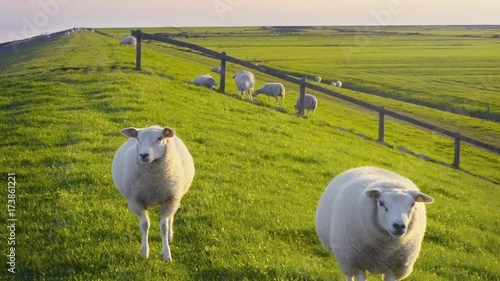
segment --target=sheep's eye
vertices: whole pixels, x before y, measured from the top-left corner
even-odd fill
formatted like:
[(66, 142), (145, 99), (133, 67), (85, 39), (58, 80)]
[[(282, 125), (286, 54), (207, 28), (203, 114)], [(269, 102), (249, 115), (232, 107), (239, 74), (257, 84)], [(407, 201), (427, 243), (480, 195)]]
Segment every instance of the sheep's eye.
[(381, 207), (385, 207), (385, 206), (384, 202), (381, 202), (380, 200), (379, 205)]
[(157, 143), (161, 142), (163, 138), (161, 137), (160, 136), (157, 140)]
[(388, 210), (386, 206), (385, 206), (384, 202), (380, 201), (379, 202), (379, 206), (384, 208), (387, 213)]
[(414, 202), (410, 207), (408, 211), (409, 214), (411, 214), (411, 211), (412, 213), (414, 206)]

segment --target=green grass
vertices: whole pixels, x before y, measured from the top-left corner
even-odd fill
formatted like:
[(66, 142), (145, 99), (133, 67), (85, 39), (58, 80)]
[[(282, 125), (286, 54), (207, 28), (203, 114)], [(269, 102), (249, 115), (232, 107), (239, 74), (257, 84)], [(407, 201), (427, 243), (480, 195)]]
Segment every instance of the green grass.
[[(430, 108), (362, 93), (346, 89), (331, 88), (346, 95), (386, 108), (449, 130), (496, 146), (500, 146), (500, 127), (497, 123), (445, 112)], [(393, 145), (406, 147), (417, 154), (428, 156), (436, 161), (451, 164), (453, 160), (453, 139), (410, 126), (405, 126), (387, 120), (386, 133), (386, 141)], [(342, 102), (325, 95), (312, 92), (320, 98), (321, 104), (325, 101), (338, 103), (343, 106), (328, 106), (319, 110), (316, 116), (320, 121), (335, 126), (339, 126), (352, 132), (365, 134), (374, 139), (378, 139), (378, 116), (373, 112), (360, 111), (348, 103)], [(497, 181), (500, 179), (497, 171), (500, 164), (496, 153), (486, 151), (464, 143), (461, 155), (462, 160), (460, 166), (464, 169)], [(150, 42), (145, 45), (154, 50), (205, 66), (204, 71), (219, 63), (218, 61), (194, 54), (190, 52), (157, 42)], [(278, 109), (293, 113), (293, 102), (298, 97), (298, 86), (290, 83), (285, 83), (287, 90), (287, 99), (292, 101)], [(276, 81), (276, 79), (268, 76), (259, 74), (257, 84), (257, 88), (265, 82)], [(240, 66), (228, 64), (229, 77), (235, 72), (241, 70)], [(233, 84), (229, 82), (228, 91), (234, 93), (236, 89)], [(233, 45), (242, 44), (237, 38), (232, 41), (225, 39)], [(269, 45), (274, 45), (279, 43), (281, 39), (269, 41)], [(259, 100), (269, 105), (265, 97), (260, 97)], [(345, 116), (351, 116), (347, 120)], [(399, 133), (405, 130), (405, 134)]]
[[(495, 121), (500, 121), (500, 87), (494, 82), (500, 79), (500, 62), (497, 53), (500, 31), (499, 26), (484, 26), (472, 27), (453, 26), (447, 27), (351, 27), (299, 28), (292, 32), (278, 32), (278, 29), (260, 29), (256, 27), (231, 27), (211, 30), (207, 28), (181, 28), (190, 38), (178, 38), (219, 51), (224, 51), (229, 55), (272, 66), (285, 71), (313, 76), (320, 75), (324, 81), (341, 80), (346, 88), (457, 113)], [(143, 32), (176, 34), (181, 31), (171, 28), (144, 28)], [(112, 34), (128, 34), (131, 30), (119, 29), (104, 29)], [(207, 36), (203, 39), (194, 37), (193, 35)]]
[[(192, 55), (189, 60), (165, 55), (159, 46), (144, 46), (142, 72), (133, 71), (135, 53), (131, 48), (120, 47), (117, 40), (86, 32), (43, 42), (14, 54), (1, 56), (0, 99), (3, 138), (0, 147), (0, 164), (5, 169), (2, 180), (7, 186), (6, 172), (15, 172), (17, 181), (16, 196), (16, 248), (17, 274), (13, 276), (4, 269), (0, 273), (0, 279), (35, 280), (263, 280), (345, 280), (334, 259), (320, 244), (314, 230), (314, 214), (317, 202), (327, 184), (334, 176), (351, 167), (373, 165), (393, 170), (412, 179), (424, 191), (437, 201), (428, 207), (428, 230), (420, 257), (409, 280), (499, 280), (499, 242), (497, 210), (500, 206), (498, 186), (458, 170), (447, 168), (354, 136), (353, 131), (371, 135), (377, 118), (328, 101), (321, 95), (319, 110), (313, 118), (299, 118), (293, 114), (292, 106), (297, 93), (291, 90), (282, 109), (272, 108), (265, 98), (255, 105), (234, 97), (235, 87), (228, 82), (228, 95), (187, 84), (198, 74), (207, 72), (207, 62)], [(121, 128), (130, 126), (143, 127), (156, 124), (174, 127), (193, 155), (197, 171), (193, 185), (184, 198), (174, 224), (175, 234), (171, 244), (173, 263), (162, 261), (158, 209), (151, 210), (150, 259), (145, 261), (140, 255), (140, 234), (137, 217), (127, 210), (126, 202), (113, 185), (110, 171), (113, 154), (126, 139), (118, 133)], [(398, 132), (402, 140), (414, 138), (416, 142), (429, 142), (433, 139), (406, 125), (391, 121), (387, 124)], [(498, 170), (498, 155), (479, 154), (487, 161), (493, 161), (496, 165), (486, 165), (483, 172), (490, 175)], [(5, 245), (8, 233), (4, 227), (1, 233)], [(6, 222), (6, 208), (0, 214), (0, 219)], [(0, 196), (7, 199), (7, 189), (3, 188)], [(352, 132), (337, 130), (338, 124)]]
[[(497, 122), (481, 121), (463, 116), (468, 115), (497, 120), (500, 101), (498, 93), (500, 90), (494, 82), (500, 73), (498, 59), (496, 53), (498, 38), (492, 38), (500, 29), (496, 26), (475, 26), (416, 27), (382, 27), (379, 31), (366, 36), (364, 27), (335, 27), (319, 28), (315, 27), (303, 28), (296, 32), (285, 32), (279, 33), (274, 30), (254, 27), (202, 28), (181, 28), (190, 38), (178, 38), (219, 51), (225, 51), (230, 55), (249, 60), (289, 72), (322, 76), (324, 81), (339, 80), (344, 81), (344, 89), (332, 88), (336, 91), (394, 110), (452, 131), (457, 131), (465, 135), (496, 146), (500, 146), (500, 127)], [(176, 34), (180, 31), (172, 28), (143, 28), (143, 32)], [(129, 34), (131, 29), (103, 29), (112, 34)], [(164, 46), (163, 51), (172, 55), (180, 54), (169, 45), (159, 44)], [(429, 110), (429, 106), (462, 114), (444, 114), (439, 111)], [(388, 97), (406, 102), (394, 102), (377, 96)], [(193, 59), (188, 52), (179, 56), (187, 59)], [(206, 38), (193, 38), (193, 34), (206, 36)], [(212, 60), (206, 67), (219, 63)], [(419, 33), (419, 36), (409, 36), (408, 33)], [(475, 37), (463, 37), (468, 34)], [(411, 103), (423, 105), (417, 106)]]

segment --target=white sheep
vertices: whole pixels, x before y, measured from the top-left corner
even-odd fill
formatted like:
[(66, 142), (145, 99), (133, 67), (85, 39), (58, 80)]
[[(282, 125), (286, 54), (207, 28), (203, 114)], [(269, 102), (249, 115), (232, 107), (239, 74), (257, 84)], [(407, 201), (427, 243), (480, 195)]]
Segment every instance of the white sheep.
[(321, 82), (321, 78), (322, 79), (320, 76), (316, 76), (313, 78), (315, 82)]
[(331, 86), (336, 87), (336, 85), (337, 85), (335, 81), (332, 81), (330, 84)]
[(337, 87), (341, 88), (342, 86), (342, 82), (341, 81), (337, 81), (336, 83), (336, 87)]
[(212, 89), (219, 84), (217, 82), (211, 75), (207, 74), (204, 74), (199, 76), (194, 79), (194, 84), (199, 86), (203, 86)]
[(268, 96), (268, 100), (269, 102), (271, 96), (276, 98), (276, 102), (275, 103), (276, 105), (278, 101), (278, 97), (281, 97), (281, 104), (283, 104), (283, 102), (285, 95), (285, 88), (283, 84), (279, 83), (267, 83), (261, 88), (254, 91), (253, 97), (255, 97), (260, 94), (264, 94)]
[(249, 71), (245, 70), (244, 70), (237, 73), (233, 76), (234, 79), (240, 95), (242, 99), (246, 91), (248, 94), (248, 100), (253, 102), (252, 96), (252, 92), (254, 88), (255, 84), (255, 77), (253, 73)]
[[(317, 107), (318, 103), (317, 99), (314, 95), (308, 94), (306, 93), (304, 96), (304, 110), (308, 109), (308, 115), (311, 111), (314, 116), (314, 113)], [(299, 110), (300, 99), (300, 95), (296, 100), (296, 104), (294, 106), (295, 109)]]
[(125, 45), (130, 45), (135, 48), (137, 43), (137, 41), (135, 37), (130, 36), (126, 36), (122, 38), (120, 42), (120, 46)]
[(219, 74), (221, 73), (221, 67), (217, 66), (216, 66), (212, 68), (211, 71)]
[(320, 200), (316, 212), (316, 232), (323, 246), (335, 256), (341, 270), (347, 277), (347, 281), (353, 281), (355, 275), (358, 281), (366, 280), (365, 269), (375, 274), (383, 273), (385, 281), (401, 280), (411, 273), (415, 262), (419, 254), (426, 226), (426, 216), (424, 203), (432, 203), (433, 199), (427, 195), (420, 192), (412, 181), (388, 170), (366, 166), (349, 170), (337, 176), (329, 183)]
[(171, 260), (171, 254), (169, 244), (173, 234), (173, 218), (180, 205), (181, 198), (188, 190), (193, 180), (195, 170), (192, 157), (185, 145), (175, 134), (173, 129), (166, 127), (153, 126), (144, 129), (128, 128), (122, 129), (121, 133), (129, 138), (117, 151), (114, 157), (112, 165), (112, 173), (114, 184), (120, 192), (128, 201), (128, 208), (140, 218), (140, 228), (142, 236), (141, 254), (147, 259), (149, 255), (148, 234), (150, 223), (147, 208), (152, 205), (160, 205), (161, 209), (160, 227), (162, 235), (162, 257), (167, 261)]

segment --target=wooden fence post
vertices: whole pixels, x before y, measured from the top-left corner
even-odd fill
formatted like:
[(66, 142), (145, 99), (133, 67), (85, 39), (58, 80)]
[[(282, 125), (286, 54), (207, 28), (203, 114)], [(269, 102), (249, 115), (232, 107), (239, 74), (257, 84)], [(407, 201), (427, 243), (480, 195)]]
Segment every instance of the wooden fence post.
[(385, 110), (383, 106), (382, 106), (379, 111), (379, 137), (378, 141), (380, 142), (384, 142), (385, 138), (385, 116), (384, 112)]
[(141, 69), (141, 43), (142, 39), (141, 30), (139, 30), (141, 29), (137, 30), (136, 37), (137, 42), (136, 49), (136, 71), (142, 70)]
[(302, 77), (300, 81), (300, 92), (298, 114), (300, 115), (304, 115), (304, 110), (305, 104), (304, 106), (305, 100), (305, 87), (306, 77)]
[(224, 93), (225, 93), (225, 89), (226, 71), (226, 52), (222, 52), (221, 61), (220, 83), (219, 92)]
[(459, 168), (460, 162), (460, 138), (460, 134), (458, 131), (455, 136), (455, 146), (454, 144), (455, 149), (454, 154), (454, 161), (453, 165), (455, 168)]

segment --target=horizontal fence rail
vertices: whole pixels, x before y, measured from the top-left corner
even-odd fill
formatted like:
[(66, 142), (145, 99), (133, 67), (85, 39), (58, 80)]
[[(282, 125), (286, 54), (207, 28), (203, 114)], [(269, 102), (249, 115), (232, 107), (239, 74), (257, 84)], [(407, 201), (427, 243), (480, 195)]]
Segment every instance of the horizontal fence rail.
[(365, 108), (379, 113), (379, 141), (384, 142), (384, 115), (390, 116), (396, 119), (454, 138), (455, 142), (455, 152), (453, 166), (459, 168), (460, 158), (460, 142), (462, 141), (487, 150), (500, 154), (500, 148), (462, 135), (458, 132), (454, 132), (436, 126), (401, 114), (342, 94), (307, 82), (304, 77), (300, 79), (290, 76), (282, 72), (260, 65), (258, 65), (229, 56), (224, 52), (220, 53), (197, 45), (169, 38), (162, 35), (142, 33), (141, 30), (132, 30), (131, 34), (137, 38), (137, 47), (136, 70), (141, 70), (141, 43), (142, 39), (154, 40), (198, 51), (215, 59), (221, 60), (221, 70), (220, 91), (225, 93), (226, 69), (226, 61), (236, 64), (273, 76), (300, 86), (300, 95), (301, 106), (299, 106), (299, 114), (303, 114), (303, 97), (306, 88), (317, 91), (322, 93)]

